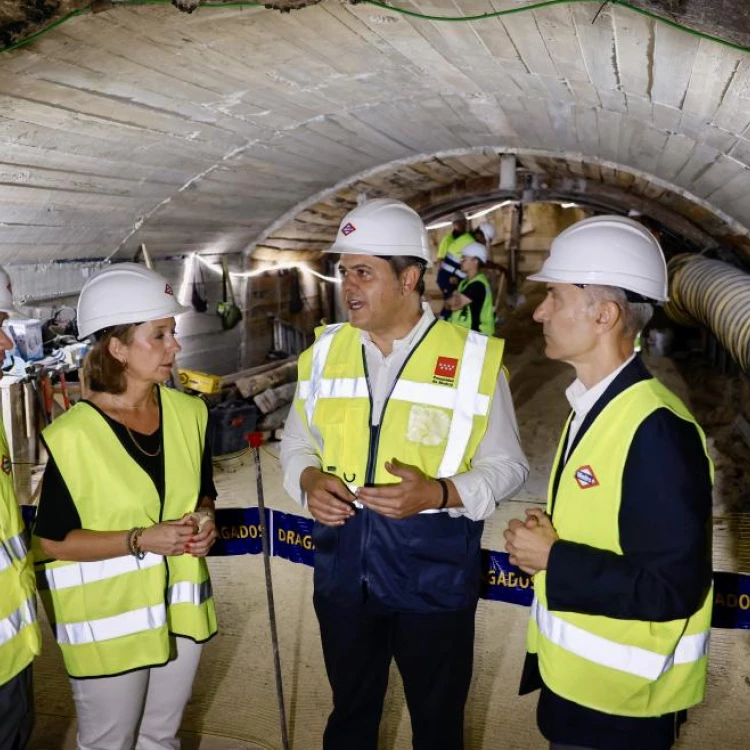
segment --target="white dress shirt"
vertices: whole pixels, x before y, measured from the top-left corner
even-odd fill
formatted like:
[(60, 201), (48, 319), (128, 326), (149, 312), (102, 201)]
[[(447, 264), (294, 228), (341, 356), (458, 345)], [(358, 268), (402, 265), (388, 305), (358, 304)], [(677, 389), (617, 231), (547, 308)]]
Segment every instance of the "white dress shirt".
[[(500, 502), (513, 496), (525, 482), (529, 469), (528, 462), (520, 446), (517, 424), (506, 375), (501, 371), (496, 386), (485, 434), (477, 447), (470, 471), (451, 477), (464, 507), (448, 509), (453, 517), (464, 515), (475, 521), (483, 520), (493, 513)], [(368, 333), (361, 331), (361, 339), (364, 345), (372, 403), (373, 426), (379, 424), (387, 397), (408, 355), (435, 319), (432, 309), (425, 303), (421, 318), (415, 326), (403, 339), (395, 340), (390, 354), (384, 355), (372, 341)], [(285, 427), (280, 454), (285, 488), (289, 495), (304, 507), (305, 499), (300, 487), (300, 476), (306, 467), (320, 468), (321, 464), (306, 427), (296, 410), (291, 408)]]
[(624, 363), (609, 375), (587, 390), (583, 384), (578, 378), (566, 389), (565, 394), (574, 413), (574, 417), (571, 422), (566, 445), (565, 456), (566, 462), (572, 445), (587, 415), (617, 376), (636, 357), (634, 352)]

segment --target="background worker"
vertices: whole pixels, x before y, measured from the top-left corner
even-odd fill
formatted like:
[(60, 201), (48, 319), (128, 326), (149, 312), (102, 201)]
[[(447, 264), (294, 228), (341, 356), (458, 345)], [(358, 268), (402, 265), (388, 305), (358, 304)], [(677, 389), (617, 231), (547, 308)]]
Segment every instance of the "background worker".
[(707, 452), (705, 435), (683, 403), (650, 374), (633, 350), (634, 336), (649, 321), (653, 305), (667, 300), (667, 271), (657, 239), (636, 222), (622, 217), (600, 216), (576, 223), (555, 239), (540, 273), (528, 278), (548, 283), (547, 295), (533, 315), (543, 326), (547, 357), (573, 364), (578, 379), (565, 391), (573, 410), (564, 430), (553, 468), (547, 508), (527, 510), (527, 520), (511, 520), (505, 535), (512, 562), (534, 576), (534, 595), (521, 693), (541, 688), (537, 715), (539, 728), (552, 747), (603, 750), (668, 750), (688, 708), (704, 699), (711, 615), (711, 500), (713, 468)]
[[(31, 557), (27, 549), (27, 538), (14, 489), (11, 458), (4, 427), (0, 420), (0, 569), (0, 750), (23, 750), (29, 739), (34, 721), (32, 675), (32, 661), (41, 652), (41, 636), (36, 614), (36, 589)], [(14, 309), (10, 279), (6, 271), (0, 267), (0, 326), (11, 316), (20, 314)], [(0, 358), (15, 347), (4, 329), (0, 328)]]
[(315, 519), (314, 605), (319, 622), (326, 668), (333, 695), (333, 707), (322, 742), (324, 750), (375, 750), (391, 659), (395, 659), (402, 676), (416, 750), (458, 750), (463, 747), (463, 714), (472, 673), (475, 615), (480, 579), (480, 542), (484, 520), (524, 483), (529, 468), (520, 446), (508, 385), (501, 368), (503, 343), (436, 319), (429, 307), (421, 304), (430, 247), (420, 216), (400, 201), (377, 199), (361, 205), (345, 216), (330, 252), (341, 253), (342, 292), (350, 322), (319, 329), (316, 343), (299, 357), (299, 386), (280, 449), (285, 488)]
[(465, 276), (460, 282), (457, 289), (446, 302), (446, 307), (452, 311), (449, 322), (491, 336), (495, 334), (495, 321), (494, 302), (489, 280), (483, 271), (487, 260), (487, 248), (482, 244), (475, 242), (464, 248), (461, 261), (461, 268)]
[[(468, 221), (463, 212), (458, 211), (453, 214), (452, 230), (442, 240), (438, 248), (437, 258), (439, 266), (436, 280), (445, 300), (452, 295), (463, 275), (460, 267), (462, 252), (465, 247), (475, 241), (473, 236), (468, 230)], [(443, 317), (449, 317), (447, 310)]]
[(169, 377), (180, 346), (175, 337), (175, 317), (184, 311), (164, 278), (140, 265), (117, 264), (93, 274), (83, 287), (78, 304), (79, 335), (96, 339), (83, 364), (90, 398), (80, 402), (45, 429), (42, 436), (49, 454), (35, 529), (36, 562), (40, 591), (69, 675), (78, 717), (78, 750), (173, 749), (180, 746), (176, 736), (198, 666), (203, 644), (217, 632), (215, 608), (205, 557), (216, 537), (211, 459), (206, 439), (207, 407), (201, 400), (161, 386)]
[(480, 223), (472, 233), (476, 242), (485, 245), (487, 249), (488, 257), (489, 259), (491, 256), (491, 247), (498, 232), (492, 223), (486, 221)]

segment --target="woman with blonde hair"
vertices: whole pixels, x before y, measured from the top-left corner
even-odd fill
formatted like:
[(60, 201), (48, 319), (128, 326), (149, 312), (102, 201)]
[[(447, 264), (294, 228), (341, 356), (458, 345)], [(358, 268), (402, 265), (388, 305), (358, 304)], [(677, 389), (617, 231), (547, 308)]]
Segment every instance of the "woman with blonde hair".
[(79, 338), (95, 338), (83, 366), (90, 395), (46, 428), (42, 436), (49, 453), (34, 536), (39, 588), (69, 675), (77, 710), (79, 750), (172, 749), (180, 747), (176, 736), (198, 666), (203, 643), (217, 632), (215, 609), (205, 557), (216, 537), (210, 452), (206, 443), (207, 408), (202, 401), (165, 387), (181, 347), (175, 337), (175, 317), (184, 311), (164, 278), (138, 264), (117, 264), (95, 273), (84, 286), (78, 304)]

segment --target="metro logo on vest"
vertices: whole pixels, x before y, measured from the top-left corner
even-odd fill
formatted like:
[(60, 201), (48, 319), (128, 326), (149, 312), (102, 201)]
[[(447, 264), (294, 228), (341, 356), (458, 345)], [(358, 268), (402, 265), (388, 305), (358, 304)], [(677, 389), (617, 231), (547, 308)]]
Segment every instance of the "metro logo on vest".
[(599, 486), (598, 480), (591, 466), (587, 465), (578, 468), (575, 473), (575, 479), (581, 489), (586, 489)]
[(6, 455), (2, 455), (2, 461), (1, 466), (2, 470), (5, 474), (10, 475), (12, 470), (12, 464), (11, 459)]
[(440, 356), (437, 360), (434, 372), (433, 382), (444, 385), (452, 385), (455, 379), (458, 365), (458, 359)]

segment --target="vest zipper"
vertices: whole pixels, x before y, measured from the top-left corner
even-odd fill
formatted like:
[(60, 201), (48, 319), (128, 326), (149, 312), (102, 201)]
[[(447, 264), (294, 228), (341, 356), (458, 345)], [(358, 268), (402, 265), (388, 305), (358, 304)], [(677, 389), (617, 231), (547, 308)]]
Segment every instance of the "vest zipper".
[[(383, 423), (390, 398), (396, 385), (413, 354), (425, 339), (437, 322), (436, 318), (408, 354), (397, 374), (385, 398), (378, 426), (372, 426), (373, 410), (373, 404), (371, 387), (364, 344), (361, 348), (361, 353), (370, 406), (369, 425), (370, 429), (367, 464), (365, 478), (365, 486), (373, 484), (377, 468), (376, 464), (379, 445), (380, 430)], [(371, 511), (364, 507), (363, 512), (363, 527), (361, 540), (361, 578), (363, 594), (367, 597), (368, 591), (368, 571), (366, 550), (368, 549), (372, 527), (370, 519)]]

